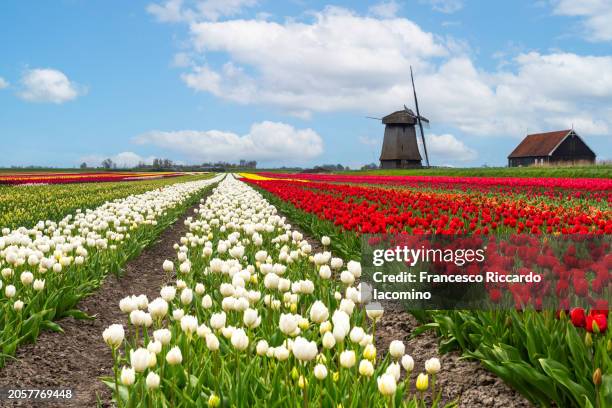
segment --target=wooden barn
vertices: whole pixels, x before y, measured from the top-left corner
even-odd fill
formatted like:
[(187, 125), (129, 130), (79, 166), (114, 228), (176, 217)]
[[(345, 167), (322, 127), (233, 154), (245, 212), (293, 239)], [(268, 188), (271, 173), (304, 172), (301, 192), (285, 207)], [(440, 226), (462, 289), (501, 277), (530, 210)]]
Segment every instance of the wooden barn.
[(573, 129), (534, 134), (527, 135), (508, 157), (508, 167), (515, 167), (546, 164), (549, 163), (568, 163), (585, 162), (594, 163), (596, 158), (595, 154), (582, 139)]

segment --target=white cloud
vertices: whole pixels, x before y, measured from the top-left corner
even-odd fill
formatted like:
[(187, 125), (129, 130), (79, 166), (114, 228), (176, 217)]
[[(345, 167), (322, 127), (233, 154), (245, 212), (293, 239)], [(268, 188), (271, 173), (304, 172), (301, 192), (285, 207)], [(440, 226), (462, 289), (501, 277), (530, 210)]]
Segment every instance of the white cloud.
[(264, 121), (252, 125), (248, 133), (241, 136), (235, 133), (216, 130), (199, 131), (193, 130), (169, 131), (152, 131), (136, 137), (134, 141), (139, 144), (152, 145), (188, 156), (191, 160), (200, 161), (234, 161), (242, 159), (266, 162), (304, 162), (319, 156), (323, 151), (323, 140), (313, 129), (296, 129), (290, 125), (277, 122)]
[(7, 82), (4, 78), (0, 77), (0, 89), (3, 89), (8, 87), (9, 85), (8, 80)]
[(155, 157), (151, 156), (147, 157), (143, 157), (133, 152), (127, 151), (110, 156), (104, 156), (96, 154), (84, 156), (79, 159), (79, 163), (84, 162), (90, 167), (99, 167), (105, 159), (109, 158), (116, 164), (118, 168), (129, 168), (137, 166), (139, 163), (143, 162), (151, 165)]
[(553, 12), (558, 15), (572, 16), (584, 18), (583, 24), (588, 34), (588, 38), (594, 41), (612, 41), (612, 24), (609, 23), (612, 21), (612, 0), (556, 0)]
[(147, 6), (147, 11), (156, 17), (158, 21), (165, 22), (177, 22), (186, 21), (188, 22), (206, 20), (215, 21), (222, 17), (240, 14), (245, 8), (255, 6), (258, 0), (194, 0), (190, 1), (176, 0), (166, 0), (165, 2), (159, 3), (152, 3)]
[(25, 100), (33, 102), (49, 102), (59, 104), (72, 100), (85, 92), (84, 88), (73, 82), (61, 71), (48, 68), (43, 69), (30, 69), (26, 71), (21, 79), (22, 88), (17, 95)]
[[(464, 162), (474, 161), (478, 156), (477, 152), (473, 149), (468, 147), (461, 141), (451, 134), (443, 134), (439, 135), (426, 133), (425, 136), (429, 158), (433, 165), (441, 160), (447, 161)], [(422, 147), (420, 135), (417, 139), (419, 143)]]
[(312, 24), (288, 21), (283, 24), (258, 20), (237, 20), (191, 24), (192, 41), (197, 52), (225, 52), (230, 60), (218, 69), (206, 65), (197, 67), (182, 76), (186, 84), (196, 90), (209, 92), (222, 98), (242, 103), (267, 103), (284, 107), (289, 111), (328, 111), (354, 108), (357, 103), (363, 108), (371, 96), (395, 90), (397, 84), (405, 81), (410, 65), (427, 66), (426, 59), (445, 55), (449, 52), (432, 34), (423, 32), (415, 23), (405, 19), (381, 19), (359, 16), (347, 10), (329, 6), (322, 12), (316, 13)]
[(422, 2), (429, 3), (433, 10), (443, 13), (447, 14), (451, 14), (463, 8), (463, 0), (421, 0)]
[(401, 6), (394, 0), (389, 0), (391, 1), (382, 2), (369, 7), (368, 11), (372, 14), (379, 17), (384, 18), (391, 18), (395, 17)]
[(444, 39), (423, 30), (413, 22), (404, 18), (383, 19), (359, 15), (352, 11), (335, 7), (328, 7), (314, 14), (311, 21), (288, 20), (282, 23), (258, 20), (232, 20), (220, 22), (203, 22), (190, 24), (192, 53), (204, 61), (211, 52), (226, 58), (220, 65), (197, 64), (182, 73), (182, 79), (190, 88), (241, 104), (265, 104), (279, 107), (294, 116), (309, 118), (312, 113), (346, 110), (382, 116), (400, 108), (403, 104), (414, 105), (408, 67), (413, 66), (422, 113), (432, 120), (432, 126), (443, 125), (476, 135), (522, 137), (526, 132), (570, 127), (572, 123), (584, 134), (605, 134), (612, 129), (612, 116), (608, 107), (612, 105), (612, 56), (587, 56), (559, 51), (550, 53), (524, 52), (493, 70), (478, 69), (463, 46), (454, 39)]

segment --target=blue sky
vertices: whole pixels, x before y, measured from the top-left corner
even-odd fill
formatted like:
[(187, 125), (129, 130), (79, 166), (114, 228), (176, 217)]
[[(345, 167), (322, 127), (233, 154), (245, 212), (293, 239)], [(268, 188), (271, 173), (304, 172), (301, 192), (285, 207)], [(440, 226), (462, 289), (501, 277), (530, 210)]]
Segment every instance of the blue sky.
[(505, 165), (507, 155), (526, 133), (574, 127), (602, 159), (612, 159), (612, 18), (612, 0), (484, 1), (454, 0), (418, 0), (371, 2), (329, 1), (204, 0), (110, 1), (60, 0), (52, 2), (6, 1), (0, 5), (0, 136), (4, 154), (0, 156), (0, 166), (23, 165), (75, 166), (84, 160), (93, 165), (107, 157), (126, 165), (160, 156), (186, 163), (222, 160), (254, 159), (267, 166), (342, 163), (355, 167), (378, 160), (384, 126), (364, 116), (381, 116), (405, 105), (413, 107), (408, 68), (414, 66), (422, 113), (432, 120), (426, 135), (432, 164), (460, 166)]

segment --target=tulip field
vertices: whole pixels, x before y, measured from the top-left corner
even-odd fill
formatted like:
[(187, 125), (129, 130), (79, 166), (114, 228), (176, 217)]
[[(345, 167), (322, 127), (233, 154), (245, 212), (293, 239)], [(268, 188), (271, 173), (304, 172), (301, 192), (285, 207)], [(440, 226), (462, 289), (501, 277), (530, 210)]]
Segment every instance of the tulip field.
[[(518, 233), (563, 235), (570, 234), (610, 235), (612, 231), (612, 181), (608, 179), (518, 179), (506, 178), (490, 179), (463, 177), (395, 177), (321, 175), (245, 174), (244, 178), (259, 189), (286, 214), (312, 233), (338, 237), (333, 248), (347, 257), (358, 257), (359, 247), (358, 235), (367, 233), (396, 232), (450, 234), (509, 234)], [(612, 337), (608, 329), (609, 303), (612, 298), (610, 275), (612, 259), (608, 242), (590, 274), (574, 274), (553, 265), (546, 266), (558, 274), (557, 293), (562, 299), (558, 311), (491, 312), (435, 311), (414, 314), (424, 323), (422, 330), (433, 329), (442, 337), (441, 350), (461, 349), (467, 357), (479, 360), (488, 369), (501, 377), (535, 404), (549, 406), (553, 400), (559, 406), (612, 406)], [(571, 288), (577, 289), (581, 287), (592, 289), (599, 294), (587, 310), (571, 304)]]
[[(449, 398), (440, 377), (447, 368), (439, 353), (458, 352), (493, 373), (535, 406), (612, 408), (612, 333), (608, 327), (612, 297), (610, 236), (612, 232), (612, 179), (346, 175), (265, 173), (243, 174), (182, 176), (152, 180), (34, 186), (0, 186), (0, 347), (0, 366), (8, 364), (20, 346), (35, 341), (42, 331), (61, 331), (60, 317), (91, 318), (77, 308), (80, 300), (98, 290), (109, 275), (120, 277), (127, 262), (149, 246), (190, 207), (179, 236), (156, 267), (161, 283), (154, 295), (127, 291), (116, 305), (117, 317), (96, 338), (108, 353), (96, 374), (114, 407), (440, 407), (466, 406), (460, 393)], [(412, 236), (441, 235), (469, 237), (523, 235), (504, 248), (513, 250), (492, 258), (498, 264), (513, 264), (519, 253), (531, 261), (520, 266), (545, 270), (553, 283), (545, 289), (561, 300), (553, 311), (541, 307), (511, 310), (409, 310), (420, 324), (410, 335), (434, 332), (440, 347), (418, 351), (425, 356), (410, 355), (406, 338), (395, 338), (382, 349), (376, 339), (386, 334), (380, 322), (392, 312), (364, 289), (361, 259), (361, 237), (380, 233)], [(600, 246), (552, 245), (560, 237), (598, 237)], [(514, 296), (531, 298), (536, 306), (543, 293), (527, 293), (508, 285)], [(490, 288), (490, 296), (498, 296), (498, 288)]]
[(47, 218), (28, 228), (24, 226), (14, 229), (4, 226), (0, 240), (0, 289), (2, 293), (0, 300), (0, 342), (1, 348), (0, 365), (23, 343), (35, 340), (41, 330), (62, 330), (53, 320), (65, 316), (87, 318), (75, 306), (80, 299), (92, 293), (109, 273), (119, 274), (125, 261), (136, 254), (157, 236), (161, 230), (174, 221), (195, 194), (210, 184), (211, 180), (204, 179), (169, 185), (160, 184), (128, 185), (128, 189), (118, 189), (100, 197), (89, 194), (98, 190), (80, 185), (69, 188), (70, 196), (49, 214), (44, 212), (51, 203), (39, 203), (41, 197), (29, 190), (3, 190), (3, 205), (18, 203), (17, 207), (29, 209), (35, 216), (58, 216), (62, 211), (73, 206), (87, 207), (91, 199), (93, 203), (117, 196), (128, 196), (107, 202), (92, 209), (77, 210), (56, 221)]

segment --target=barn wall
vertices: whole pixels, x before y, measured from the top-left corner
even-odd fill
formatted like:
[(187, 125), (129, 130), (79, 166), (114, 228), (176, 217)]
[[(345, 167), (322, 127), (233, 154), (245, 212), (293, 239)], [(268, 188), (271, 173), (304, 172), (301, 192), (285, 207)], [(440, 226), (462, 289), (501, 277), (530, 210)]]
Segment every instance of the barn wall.
[(553, 152), (550, 159), (551, 162), (566, 162), (583, 161), (594, 162), (596, 157), (595, 155), (581, 139), (577, 136), (572, 134), (565, 139)]
[(543, 158), (544, 162), (548, 162), (546, 157), (520, 157), (518, 158), (509, 158), (509, 161), (508, 166), (511, 167), (524, 167), (536, 164), (536, 160), (538, 160), (538, 164)]

